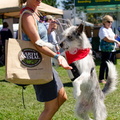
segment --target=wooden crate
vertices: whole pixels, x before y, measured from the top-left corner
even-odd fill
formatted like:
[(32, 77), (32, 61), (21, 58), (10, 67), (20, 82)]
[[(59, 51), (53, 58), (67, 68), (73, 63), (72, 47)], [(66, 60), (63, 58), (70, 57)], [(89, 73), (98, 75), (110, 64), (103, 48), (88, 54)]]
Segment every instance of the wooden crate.
[(116, 59), (120, 59), (120, 53), (117, 53), (116, 55)]

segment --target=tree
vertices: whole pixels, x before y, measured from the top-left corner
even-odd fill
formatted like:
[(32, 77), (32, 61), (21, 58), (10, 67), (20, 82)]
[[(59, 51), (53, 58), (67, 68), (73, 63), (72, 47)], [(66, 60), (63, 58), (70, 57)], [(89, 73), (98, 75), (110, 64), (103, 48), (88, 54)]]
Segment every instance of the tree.
[[(101, 13), (87, 13), (86, 16), (87, 17), (87, 21), (92, 23), (95, 24), (101, 23), (101, 16), (105, 15)], [(61, 1), (63, 9), (68, 10), (73, 10), (74, 6), (74, 0), (63, 0)], [(85, 10), (84, 6), (80, 7), (76, 7), (76, 17), (77, 15), (80, 19), (80, 17), (82, 11), (85, 12)], [(81, 19), (82, 19), (82, 18), (81, 17)]]
[(59, 3), (57, 3), (57, 0), (43, 0), (42, 2), (54, 7), (60, 6), (59, 5)]
[(63, 8), (67, 10), (70, 9), (70, 10), (74, 8), (74, 0), (64, 0), (66, 1), (61, 1), (62, 5)]

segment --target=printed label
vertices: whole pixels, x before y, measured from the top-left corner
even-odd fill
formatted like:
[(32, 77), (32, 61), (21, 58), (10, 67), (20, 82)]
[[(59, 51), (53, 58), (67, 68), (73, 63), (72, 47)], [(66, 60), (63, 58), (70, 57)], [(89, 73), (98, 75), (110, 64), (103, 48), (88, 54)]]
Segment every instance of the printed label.
[(36, 50), (30, 48), (26, 48), (22, 50), (19, 55), (19, 59), (21, 63), (22, 64), (27, 67), (34, 67), (38, 65), (40, 62), (41, 64), (42, 59), (42, 55)]

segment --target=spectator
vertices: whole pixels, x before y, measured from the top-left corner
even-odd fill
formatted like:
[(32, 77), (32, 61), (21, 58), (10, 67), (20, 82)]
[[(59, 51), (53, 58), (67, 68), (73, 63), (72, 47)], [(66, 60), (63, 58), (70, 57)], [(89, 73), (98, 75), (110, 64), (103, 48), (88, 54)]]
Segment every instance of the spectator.
[[(108, 70), (107, 66), (106, 61), (110, 61), (114, 63), (115, 63), (115, 51), (116, 43), (119, 47), (120, 46), (120, 42), (119, 42), (116, 40), (115, 40), (117, 36), (114, 33), (111, 28), (112, 26), (113, 21), (114, 21), (112, 17), (109, 15), (105, 15), (102, 20), (103, 25), (100, 29), (99, 32), (100, 42), (101, 40), (100, 45), (100, 47), (102, 55), (100, 68), (99, 75), (99, 81), (100, 83), (104, 83), (105, 85), (106, 81), (105, 80), (106, 78), (107, 79), (108, 74)], [(106, 72), (106, 77), (105, 75)], [(105, 77), (105, 79), (103, 78)]]
[(7, 22), (3, 22), (3, 27), (0, 32), (2, 44), (4, 57), (4, 65), (5, 63), (5, 41), (8, 40), (8, 39), (13, 37), (11, 30), (8, 28), (9, 26)]
[[(55, 22), (56, 22), (52, 16), (50, 15), (46, 15), (45, 18), (45, 23), (44, 23), (46, 27), (48, 30), (48, 42), (49, 42), (55, 45), (56, 51), (58, 52), (60, 48), (59, 49), (58, 43), (56, 39), (56, 35), (55, 31), (57, 28), (57, 23), (55, 24), (51, 24)], [(48, 29), (49, 27), (50, 29)], [(53, 25), (54, 25), (54, 26), (53, 27)], [(51, 28), (52, 28), (53, 29), (51, 29)]]
[(3, 28), (2, 28), (0, 33), (1, 35), (2, 44), (5, 49), (5, 41), (8, 40), (8, 39), (13, 37), (11, 30), (8, 28), (9, 26), (7, 22), (3, 22)]
[(2, 45), (1, 34), (0, 37), (0, 58), (2, 55)]

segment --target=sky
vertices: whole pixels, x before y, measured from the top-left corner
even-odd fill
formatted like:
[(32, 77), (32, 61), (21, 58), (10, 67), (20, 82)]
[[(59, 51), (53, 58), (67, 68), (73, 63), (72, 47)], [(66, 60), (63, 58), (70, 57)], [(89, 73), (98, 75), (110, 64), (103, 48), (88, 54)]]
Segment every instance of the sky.
[[(62, 9), (63, 9), (60, 3), (60, 6), (57, 8)], [(61, 3), (61, 1), (62, 0), (57, 0), (57, 2)]]

